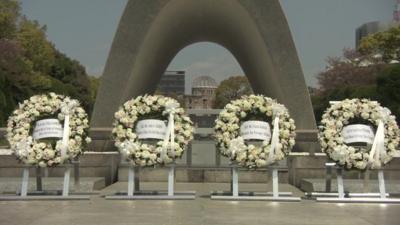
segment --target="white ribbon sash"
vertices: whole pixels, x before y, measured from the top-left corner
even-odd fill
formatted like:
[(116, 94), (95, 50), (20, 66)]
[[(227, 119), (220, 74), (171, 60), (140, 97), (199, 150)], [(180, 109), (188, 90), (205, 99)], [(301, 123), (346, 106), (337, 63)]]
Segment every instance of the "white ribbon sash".
[(70, 118), (68, 114), (66, 115), (65, 116), (64, 122), (63, 135), (62, 140), (61, 157), (61, 162), (63, 162), (65, 158), (67, 150), (68, 150), (68, 146), (69, 134), (70, 131), (69, 126), (69, 122)]
[(176, 102), (166, 103), (166, 110), (169, 114), (168, 124), (167, 127), (167, 131), (164, 138), (163, 143), (161, 155), (162, 160), (166, 157), (167, 157), (167, 153), (169, 148), (168, 145), (170, 146), (170, 150), (171, 156), (175, 156), (175, 134), (174, 119), (174, 115), (177, 107), (179, 107), (179, 104), (175, 103)]
[(268, 162), (273, 162), (273, 157), (275, 156), (276, 152), (276, 147), (279, 141), (279, 116), (277, 115), (274, 119), (274, 121), (272, 137), (270, 150), (268, 158)]
[(75, 100), (71, 100), (66, 98), (67, 102), (66, 104), (61, 107), (61, 111), (65, 116), (64, 121), (63, 136), (62, 140), (61, 159), (61, 163), (63, 163), (65, 159), (67, 151), (68, 151), (68, 144), (70, 132), (70, 116), (74, 111), (74, 107), (75, 109), (78, 105), (79, 107), (79, 102)]
[(381, 160), (380, 159), (380, 155), (385, 152), (384, 137), (385, 139), (384, 130), (384, 123), (381, 121), (379, 121), (378, 127), (376, 132), (374, 140), (369, 156), (369, 158), (368, 162), (371, 164), (375, 161)]

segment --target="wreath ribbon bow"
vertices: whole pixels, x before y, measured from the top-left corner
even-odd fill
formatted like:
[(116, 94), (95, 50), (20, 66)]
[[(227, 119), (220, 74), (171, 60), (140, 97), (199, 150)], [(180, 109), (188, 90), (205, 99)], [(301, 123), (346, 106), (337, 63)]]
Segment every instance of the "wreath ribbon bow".
[(384, 140), (385, 136), (384, 131), (384, 124), (381, 119), (378, 124), (378, 126), (373, 143), (369, 156), (368, 162), (371, 164), (375, 161), (379, 161), (380, 159), (380, 155), (385, 152), (385, 145)]
[(61, 162), (63, 162), (65, 158), (67, 150), (68, 150), (68, 142), (70, 130), (69, 128), (70, 116), (69, 114), (66, 114), (64, 120), (63, 135), (62, 140), (61, 157), (62, 158)]
[(275, 156), (276, 152), (276, 147), (279, 142), (279, 117), (278, 115), (274, 118), (273, 127), (274, 125), (271, 141), (271, 146), (268, 158), (269, 163), (274, 161), (273, 157)]
[(273, 113), (275, 116), (273, 123), (273, 131), (271, 141), (271, 146), (270, 151), (268, 156), (268, 160), (269, 162), (273, 162), (274, 160), (273, 158), (276, 154), (276, 147), (279, 142), (279, 135), (280, 131), (279, 126), (279, 116), (282, 112), (282, 109), (279, 107), (274, 107), (273, 109)]
[(66, 155), (68, 148), (68, 143), (70, 132), (70, 116), (73, 112), (74, 106), (75, 108), (78, 104), (78, 102), (74, 100), (71, 100), (63, 106), (62, 105), (61, 112), (65, 114), (63, 132), (62, 143), (61, 154), (61, 158), (62, 158), (61, 162), (63, 162), (66, 156)]
[(169, 150), (168, 145), (170, 146), (170, 151), (172, 156), (176, 155), (175, 154), (175, 128), (174, 124), (175, 124), (174, 120), (174, 116), (177, 111), (177, 109), (179, 106), (179, 104), (175, 102), (168, 102), (165, 107), (166, 111), (169, 115), (167, 129), (163, 142), (163, 145), (161, 154), (161, 158), (163, 159), (167, 156), (168, 148)]

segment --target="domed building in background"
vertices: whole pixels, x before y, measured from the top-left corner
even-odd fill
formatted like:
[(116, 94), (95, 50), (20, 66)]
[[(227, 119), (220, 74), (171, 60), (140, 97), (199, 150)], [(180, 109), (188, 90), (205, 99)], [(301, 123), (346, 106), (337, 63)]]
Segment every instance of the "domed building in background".
[(186, 95), (185, 98), (185, 102), (186, 108), (191, 109), (212, 109), (215, 98), (215, 91), (218, 85), (216, 81), (212, 78), (208, 76), (200, 76), (193, 79), (192, 86), (192, 95)]

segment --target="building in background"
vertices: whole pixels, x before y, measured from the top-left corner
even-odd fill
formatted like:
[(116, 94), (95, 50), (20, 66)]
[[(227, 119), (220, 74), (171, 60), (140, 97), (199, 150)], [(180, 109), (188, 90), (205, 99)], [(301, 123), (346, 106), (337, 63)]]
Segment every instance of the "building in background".
[(358, 48), (362, 38), (363, 38), (371, 34), (387, 30), (392, 27), (400, 25), (400, 0), (396, 0), (396, 3), (394, 7), (393, 16), (393, 20), (390, 22), (385, 22), (375, 21), (366, 23), (362, 25), (356, 29), (356, 48)]
[(212, 109), (215, 98), (215, 91), (217, 87), (217, 82), (212, 78), (208, 76), (199, 76), (194, 79), (192, 83), (192, 94), (190, 95), (186, 95), (185, 98), (185, 102), (186, 108), (191, 109)]
[(181, 70), (177, 71), (166, 71), (162, 77), (161, 78), (158, 89), (157, 88), (157, 93), (163, 95), (173, 97), (179, 96), (183, 96), (185, 91), (185, 71)]

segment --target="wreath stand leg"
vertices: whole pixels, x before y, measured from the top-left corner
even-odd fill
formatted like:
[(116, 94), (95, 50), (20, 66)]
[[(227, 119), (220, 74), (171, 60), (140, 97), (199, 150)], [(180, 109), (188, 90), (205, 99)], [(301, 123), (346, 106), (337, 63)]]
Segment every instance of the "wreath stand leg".
[(79, 166), (80, 162), (78, 161), (73, 161), (72, 164), (73, 162), (74, 172), (74, 186), (77, 191), (80, 187), (80, 175)]
[(134, 195), (134, 191), (135, 179), (134, 180), (135, 175), (135, 171), (133, 167), (129, 167), (128, 170), (128, 190), (127, 194), (128, 196), (132, 196)]
[(139, 167), (135, 167), (134, 170), (134, 191), (136, 192), (140, 192), (140, 186), (139, 173), (140, 169), (139, 171)]
[(275, 168), (273, 168), (272, 171), (273, 187), (273, 196), (274, 198), (278, 198), (279, 196), (279, 188), (278, 184), (279, 186), (278, 170)]
[(379, 185), (380, 197), (381, 199), (385, 199), (387, 197), (385, 185), (384, 175), (383, 170), (379, 170), (378, 173), (378, 179)]
[(175, 167), (173, 166), (169, 168), (168, 175), (168, 196), (174, 196), (174, 192), (175, 176)]
[(64, 174), (64, 178), (63, 187), (62, 196), (66, 197), (69, 196), (69, 192), (70, 176), (70, 167), (67, 167), (65, 170)]
[(231, 168), (231, 192), (227, 193), (228, 192), (211, 192), (211, 200), (249, 200), (272, 201), (281, 201), (292, 202), (301, 201), (300, 197), (292, 197), (292, 192), (279, 192), (279, 187), (278, 168), (274, 167), (270, 167), (272, 174), (272, 183), (273, 191), (265, 193), (245, 192), (239, 192), (239, 186), (238, 171), (239, 169), (237, 165), (233, 165)]
[(231, 170), (231, 176), (232, 174), (231, 183), (231, 190), (232, 194), (234, 197), (238, 197), (239, 196), (239, 192), (238, 175), (238, 168), (236, 167), (232, 167)]
[(26, 167), (23, 170), (22, 180), (21, 187), (21, 191), (20, 196), (22, 197), (26, 197), (28, 192), (29, 173), (29, 169), (30, 168)]
[[(29, 174), (29, 167), (24, 167), (23, 172), (21, 184), (21, 187), (20, 196), (24, 196), (24, 197), (28, 195)], [(43, 191), (42, 184), (42, 178), (41, 169), (40, 167), (36, 167), (36, 189), (38, 193)], [(18, 192), (17, 193), (18, 195)]]
[(42, 184), (42, 169), (39, 167), (37, 167), (36, 170), (36, 187), (38, 192), (39, 192), (43, 191)]
[(337, 177), (338, 193), (338, 197), (341, 199), (345, 198), (344, 197), (344, 193), (343, 176), (342, 177), (343, 173), (343, 172), (342, 168), (338, 168), (337, 171)]
[(383, 170), (378, 170), (379, 193), (349, 193), (345, 194), (344, 189), (344, 184), (342, 175), (343, 171), (342, 167), (337, 167), (337, 177), (338, 193), (313, 193), (314, 195), (321, 196), (331, 196), (329, 197), (318, 197), (315, 199), (319, 202), (333, 202), (337, 203), (340, 202), (345, 203), (349, 202), (364, 203), (400, 203), (400, 199), (392, 198), (388, 198), (389, 195), (386, 192), (385, 185), (384, 174)]
[(21, 188), (20, 192), (15, 195), (1, 195), (0, 200), (4, 201), (11, 200), (9, 201), (26, 200), (89, 200), (91, 196), (87, 195), (79, 194), (71, 195), (69, 191), (70, 179), (70, 173), (71, 169), (69, 165), (65, 165), (64, 175), (63, 180), (63, 186), (62, 191), (43, 191), (42, 185), (41, 168), (36, 168), (36, 188), (37, 190), (31, 193), (28, 192), (29, 182), (29, 171), (31, 167), (26, 166), (23, 169), (21, 184)]
[(140, 169), (131, 165), (128, 168), (128, 193), (118, 193), (111, 195), (105, 196), (105, 199), (110, 200), (170, 200), (191, 200), (195, 199), (196, 192), (192, 191), (181, 191), (179, 192), (174, 190), (175, 184), (175, 165), (169, 166), (168, 171), (168, 175), (167, 191), (139, 191), (139, 180), (137, 176), (137, 173)]

